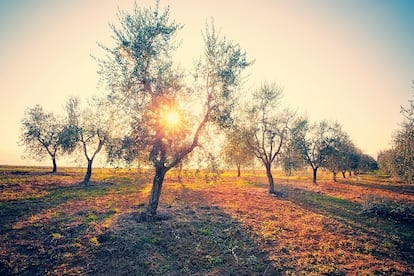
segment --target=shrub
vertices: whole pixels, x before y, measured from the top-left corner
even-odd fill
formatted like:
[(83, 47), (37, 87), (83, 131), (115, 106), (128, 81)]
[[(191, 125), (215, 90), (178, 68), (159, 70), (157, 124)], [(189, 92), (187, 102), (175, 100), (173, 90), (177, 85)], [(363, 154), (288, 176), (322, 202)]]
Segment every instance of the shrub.
[(401, 222), (414, 223), (414, 206), (411, 204), (406, 204), (408, 203), (394, 201), (387, 198), (377, 197), (371, 195), (367, 197), (362, 206), (362, 214), (366, 214), (384, 218), (397, 222)]

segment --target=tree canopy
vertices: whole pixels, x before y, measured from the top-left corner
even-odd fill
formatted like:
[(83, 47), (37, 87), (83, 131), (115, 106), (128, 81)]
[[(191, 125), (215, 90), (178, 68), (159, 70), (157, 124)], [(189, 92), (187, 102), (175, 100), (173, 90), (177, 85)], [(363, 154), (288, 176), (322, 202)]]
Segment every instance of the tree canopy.
[(63, 131), (63, 125), (62, 120), (52, 113), (44, 110), (42, 106), (36, 104), (35, 106), (26, 110), (22, 123), (21, 133), (19, 138), (20, 144), (26, 147), (26, 154), (30, 157), (36, 160), (42, 160), (47, 156), (51, 157), (53, 166), (52, 171), (53, 173), (57, 172), (56, 157), (64, 139), (62, 129)]

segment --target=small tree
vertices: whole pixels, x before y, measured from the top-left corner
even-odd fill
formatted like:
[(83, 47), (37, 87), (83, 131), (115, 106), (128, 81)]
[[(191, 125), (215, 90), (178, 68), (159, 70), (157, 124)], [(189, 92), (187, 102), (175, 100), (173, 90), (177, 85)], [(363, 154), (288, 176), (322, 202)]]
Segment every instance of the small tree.
[(285, 172), (286, 175), (291, 176), (293, 170), (297, 170), (302, 169), (306, 166), (306, 164), (302, 157), (301, 153), (295, 148), (294, 141), (293, 137), (291, 132), (289, 132), (289, 137), (285, 146), (282, 150), (281, 155), (280, 153), (279, 163)]
[(337, 182), (336, 176), (338, 172), (342, 172), (345, 179), (345, 172), (349, 167), (349, 163), (350, 153), (353, 146), (352, 142), (349, 140), (348, 135), (339, 129), (338, 128), (336, 136), (335, 142), (330, 146), (324, 167), (330, 170), (333, 174), (333, 181)]
[(67, 123), (65, 130), (69, 138), (65, 140), (64, 149), (67, 151), (73, 151), (75, 147), (80, 149), (87, 161), (87, 169), (82, 183), (87, 184), (90, 180), (92, 173), (93, 162), (98, 153), (102, 150), (103, 146), (110, 140), (109, 132), (111, 125), (112, 118), (105, 108), (105, 102), (101, 99), (95, 98), (88, 103), (87, 107), (81, 108), (80, 101), (78, 98), (74, 97), (69, 99), (66, 104), (67, 118)]
[(282, 89), (275, 84), (265, 84), (253, 94), (255, 99), (247, 111), (247, 117), (245, 123), (241, 128), (244, 134), (244, 138), (250, 151), (261, 161), (265, 168), (269, 184), (269, 193), (273, 194), (275, 193), (273, 176), (272, 171), (272, 165), (282, 149), (282, 147), (287, 139), (288, 125), (293, 116), (287, 109), (277, 113), (282, 93)]
[(231, 166), (236, 166), (237, 170), (237, 177), (241, 176), (241, 167), (251, 166), (254, 162), (254, 156), (245, 142), (243, 138), (243, 133), (237, 128), (233, 128), (227, 132), (223, 148), (222, 153), (224, 157), (224, 161)]
[[(183, 85), (184, 75), (172, 65), (172, 52), (176, 47), (175, 36), (181, 26), (169, 20), (169, 8), (159, 12), (158, 2), (156, 9), (140, 9), (136, 4), (133, 13), (119, 13), (120, 27), (112, 26), (115, 48), (103, 47), (107, 54), (105, 59), (98, 59), (100, 67), (99, 74), (109, 89), (111, 101), (130, 113), (132, 120), (129, 134), (140, 154), (146, 153), (154, 168), (154, 176), (148, 205), (144, 218), (151, 221), (156, 214), (165, 174), (181, 162), (198, 144), (201, 133), (208, 122), (215, 122), (226, 127), (230, 122), (234, 96), (234, 88), (238, 85), (242, 70), (250, 64), (246, 59), (246, 55), (237, 44), (233, 43), (218, 35), (213, 26), (207, 26), (204, 35), (204, 56), (198, 61), (194, 76), (196, 80), (195, 90)], [(194, 108), (198, 103), (202, 111), (197, 120), (192, 120)]]
[(22, 126), (19, 141), (20, 144), (26, 147), (27, 154), (29, 157), (39, 161), (43, 160), (48, 155), (52, 160), (52, 173), (56, 173), (57, 169), (56, 156), (61, 145), (63, 125), (60, 119), (54, 114), (50, 112), (46, 112), (40, 105), (35, 105), (35, 106), (26, 110), (24, 118), (22, 120)]
[(316, 124), (310, 125), (308, 119), (301, 119), (297, 121), (292, 129), (292, 135), (294, 138), (295, 147), (301, 154), (306, 163), (313, 169), (313, 183), (316, 184), (317, 178), (317, 170), (321, 167), (326, 167), (328, 163), (328, 157), (332, 154), (332, 150), (336, 148), (343, 135), (343, 132), (340, 125), (334, 122), (322, 121)]

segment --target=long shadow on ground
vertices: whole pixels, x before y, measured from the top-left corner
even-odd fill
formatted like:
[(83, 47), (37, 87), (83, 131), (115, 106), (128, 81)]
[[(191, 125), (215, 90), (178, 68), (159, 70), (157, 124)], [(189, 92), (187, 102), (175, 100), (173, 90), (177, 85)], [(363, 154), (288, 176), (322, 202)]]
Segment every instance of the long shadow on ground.
[(401, 261), (410, 263), (414, 258), (414, 226), (412, 222), (402, 221), (396, 221), (389, 218), (362, 213), (363, 208), (361, 205), (351, 201), (315, 192), (297, 188), (293, 189), (289, 189), (289, 187), (285, 186), (287, 193), (287, 199), (303, 207), (312, 211), (332, 218), (372, 236), (383, 242), (383, 244), (388, 244), (387, 248), (378, 248), (370, 253), (379, 257), (392, 255)]
[(187, 206), (164, 208), (162, 219), (150, 224), (139, 221), (139, 213), (129, 214), (120, 219), (117, 224), (98, 238), (100, 245), (95, 252), (93, 262), (90, 266), (92, 274), (150, 275), (204, 275), (210, 273), (217, 275), (274, 275), (278, 273), (266, 258), (266, 254), (257, 248), (250, 233), (217, 206), (200, 205), (191, 207)]

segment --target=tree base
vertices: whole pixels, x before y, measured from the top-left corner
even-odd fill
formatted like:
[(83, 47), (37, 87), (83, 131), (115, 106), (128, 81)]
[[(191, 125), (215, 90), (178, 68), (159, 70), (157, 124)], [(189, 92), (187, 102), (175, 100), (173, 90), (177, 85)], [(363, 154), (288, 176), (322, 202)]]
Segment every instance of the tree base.
[(279, 191), (275, 191), (273, 192), (269, 192), (269, 194), (275, 197), (280, 198), (287, 198), (287, 194), (284, 192)]
[(157, 214), (153, 215), (148, 213), (144, 211), (137, 214), (136, 218), (137, 222), (143, 223), (142, 222), (152, 223), (158, 221), (163, 221), (168, 220), (172, 218), (172, 215), (168, 214)]

